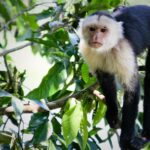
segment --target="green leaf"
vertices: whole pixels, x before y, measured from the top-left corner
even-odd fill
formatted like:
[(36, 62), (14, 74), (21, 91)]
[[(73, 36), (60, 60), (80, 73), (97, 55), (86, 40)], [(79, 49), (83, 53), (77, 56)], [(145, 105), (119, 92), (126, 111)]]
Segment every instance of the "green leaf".
[(147, 143), (146, 143), (145, 147), (141, 150), (150, 150), (150, 142), (149, 142)]
[(88, 130), (87, 126), (88, 128), (87, 114), (86, 112), (83, 112), (83, 118), (81, 124), (81, 132), (83, 144), (82, 142), (82, 147), (84, 150), (87, 144), (88, 136)]
[(11, 102), (11, 98), (12, 98), (10, 94), (2, 90), (0, 90), (0, 107), (5, 106), (3, 105), (7, 105)]
[(52, 119), (53, 130), (55, 133), (59, 135), (60, 133), (61, 135), (61, 125), (55, 117)]
[(95, 83), (96, 83), (96, 78), (97, 77), (94, 76), (90, 77), (90, 78), (86, 84), (86, 87), (91, 85)]
[(66, 79), (66, 73), (64, 69), (64, 65), (61, 63), (56, 63), (48, 72), (48, 74), (43, 78), (41, 83), (40, 83), (39, 87), (38, 87), (29, 93), (28, 93), (27, 97), (31, 99), (37, 99), (37, 100), (49, 97), (50, 96), (54, 95), (54, 94), (62, 89)]
[(56, 41), (55, 41), (51, 38), (52, 39), (48, 39), (44, 40), (40, 38), (28, 38), (28, 40), (36, 43), (42, 44), (48, 47), (54, 47), (58, 48)]
[(54, 34), (55, 38), (59, 40), (60, 42), (64, 42), (69, 40), (69, 37), (67, 31), (62, 28), (58, 29)]
[(28, 129), (29, 131), (33, 131), (39, 127), (39, 126), (45, 122), (47, 122), (49, 114), (50, 113), (45, 112), (47, 113), (37, 113), (33, 114), (29, 123), (29, 128)]
[(57, 0), (58, 4), (61, 4), (66, 2), (66, 0)]
[[(15, 114), (18, 116), (20, 116), (22, 114), (23, 110), (23, 105), (21, 101), (21, 100), (7, 92), (3, 90), (0, 90), (0, 96), (1, 102), (0, 100), (0, 105), (8, 104), (9, 101), (10, 103), (10, 99), (12, 104)], [(5, 100), (7, 101), (4, 101)]]
[(53, 134), (57, 140), (61, 143), (63, 147), (67, 148), (65, 140), (62, 138), (62, 135), (61, 137), (56, 134), (55, 133), (54, 131)]
[(34, 144), (38, 144), (42, 142), (46, 142), (44, 141), (48, 140), (49, 136), (50, 138), (51, 132), (50, 131), (51, 125), (49, 121), (47, 121), (42, 124), (35, 130), (34, 135), (32, 141)]
[(83, 11), (87, 11), (89, 15), (90, 14), (93, 13), (98, 10), (106, 10), (112, 8), (116, 6), (120, 3), (120, 0), (101, 0), (101, 2), (98, 0), (93, 0), (88, 4), (90, 5), (88, 5), (81, 10)]
[(67, 56), (64, 52), (58, 51), (54, 52), (50, 52), (49, 55), (51, 57), (61, 58), (59, 59), (62, 60), (62, 58), (66, 58), (64, 57), (69, 58), (68, 55)]
[(73, 5), (80, 2), (82, 0), (67, 0), (65, 6), (64, 7), (67, 11), (71, 9)]
[(23, 110), (23, 106), (22, 102), (18, 99), (14, 97), (12, 99), (12, 104), (14, 111), (16, 115), (16, 116), (20, 118), (21, 113), (22, 115)]
[(72, 98), (68, 99), (68, 101), (65, 106), (65, 110), (64, 108), (65, 113), (69, 110), (70, 110), (76, 106), (76, 99), (75, 98)]
[(85, 83), (87, 83), (88, 82), (90, 77), (89, 76), (89, 70), (87, 65), (85, 64), (83, 64), (81, 68), (81, 71), (82, 77)]
[(94, 107), (95, 109), (95, 101), (92, 101), (91, 99), (89, 100), (84, 100), (83, 106), (85, 111), (90, 113), (93, 109)]
[(37, 54), (41, 49), (41, 45), (37, 43), (35, 43), (31, 46), (33, 54)]
[(30, 0), (29, 2), (29, 6), (35, 5), (37, 1), (38, 0)]
[(12, 133), (11, 133), (7, 131), (0, 131), (0, 144), (10, 144), (13, 137), (12, 138)]
[(53, 142), (51, 141), (53, 140), (49, 140), (48, 143), (48, 149), (46, 150), (56, 150), (56, 148)]
[(4, 122), (3, 121), (3, 117), (1, 115), (0, 117), (0, 127)]
[(92, 76), (93, 77), (90, 77), (89, 72), (89, 68), (87, 64), (83, 64), (81, 68), (81, 73), (83, 81), (86, 83), (85, 86), (86, 87), (96, 82), (96, 77)]
[(83, 117), (83, 110), (80, 102), (77, 102), (76, 106), (72, 107), (63, 115), (62, 121), (63, 135), (65, 139), (67, 145), (69, 145), (75, 138), (76, 137), (80, 127), (81, 121)]
[(89, 132), (89, 136), (92, 137), (90, 136), (94, 136), (98, 133), (97, 132), (101, 130), (101, 128), (97, 128), (95, 127), (90, 131)]
[(9, 0), (12, 4), (12, 5), (16, 7), (19, 12), (20, 10), (21, 9), (26, 9), (27, 8), (23, 1), (21, 0)]
[(38, 29), (39, 27), (36, 21), (36, 16), (29, 14), (31, 15), (24, 15), (24, 17), (25, 21), (29, 23), (29, 27), (34, 31)]
[(104, 117), (105, 113), (106, 113), (107, 107), (102, 101), (99, 101), (98, 108), (97, 108), (95, 116), (94, 115), (93, 125), (95, 125), (100, 122), (103, 117)]
[(11, 15), (10, 10), (7, 6), (5, 1), (0, 1), (0, 15), (4, 18), (6, 22), (10, 20), (11, 19)]
[(110, 0), (110, 5), (114, 7), (118, 5), (119, 3), (120, 5), (120, 0)]
[(57, 13), (53, 7), (49, 7), (48, 9), (41, 10), (43, 11), (39, 13), (36, 13), (36, 16), (37, 20), (45, 19), (51, 16), (52, 16), (52, 17), (56, 15), (56, 13)]

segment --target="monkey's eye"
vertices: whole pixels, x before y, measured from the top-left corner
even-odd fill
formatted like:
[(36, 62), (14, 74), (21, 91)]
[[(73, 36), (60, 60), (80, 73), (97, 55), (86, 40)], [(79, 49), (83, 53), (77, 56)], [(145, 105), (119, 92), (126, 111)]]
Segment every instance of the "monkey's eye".
[(96, 29), (95, 27), (89, 27), (89, 31), (93, 32), (97, 30)]
[(107, 31), (107, 28), (105, 27), (101, 29), (101, 33), (102, 31), (103, 33)]

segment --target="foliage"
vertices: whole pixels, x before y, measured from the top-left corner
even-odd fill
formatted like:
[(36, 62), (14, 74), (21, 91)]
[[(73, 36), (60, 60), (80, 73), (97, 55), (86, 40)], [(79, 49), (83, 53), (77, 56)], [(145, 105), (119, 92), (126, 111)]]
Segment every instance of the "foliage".
[[(7, 0), (3, 1), (0, 1), (0, 31), (3, 38), (0, 42), (0, 56), (3, 56), (5, 64), (6, 71), (0, 70), (0, 124), (1, 128), (0, 135), (0, 143), (2, 149), (31, 149), (35, 148), (40, 149), (48, 149), (52, 150), (59, 149), (79, 149), (84, 150), (101, 149), (101, 143), (109, 141), (111, 147), (113, 147), (111, 140), (112, 136), (117, 133), (109, 129), (107, 139), (102, 139), (100, 133), (98, 132), (104, 129), (99, 128), (99, 123), (104, 117), (107, 108), (106, 107), (102, 100), (93, 94), (91, 86), (96, 82), (96, 79), (90, 75), (87, 65), (83, 63), (83, 61), (79, 54), (77, 45), (79, 40), (76, 31), (78, 25), (79, 19), (92, 13), (97, 10), (111, 10), (115, 7), (124, 2), (120, 0), (68, 0), (59, 0), (39, 3), (35, 0), (28, 0), (27, 4), (20, 0)], [(21, 72), (14, 66), (9, 53), (2, 54), (4, 49), (6, 49), (9, 42), (8, 32), (12, 32), (16, 41), (21, 42), (25, 41), (30, 43), (32, 50), (34, 54), (38, 53), (46, 58), (52, 65), (47, 74), (43, 78), (39, 86), (31, 91), (26, 96), (24, 93), (24, 88), (23, 83), (26, 77), (26, 72)], [(42, 108), (42, 111), (38, 111), (33, 113), (27, 128), (22, 127), (24, 123), (23, 121), (22, 114), (24, 111), (24, 107), (23, 102), (27, 102), (25, 101), (34, 102)], [(14, 131), (6, 131), (5, 127), (7, 123), (9, 119), (18, 129)], [(50, 110), (61, 106), (48, 108), (53, 103), (59, 104), (56, 102), (63, 104), (57, 113)], [(3, 116), (6, 112), (6, 108), (12, 106), (14, 113), (8, 111), (6, 120)], [(26, 141), (24, 139), (25, 134), (33, 135), (31, 139)], [(42, 6), (45, 7), (41, 11), (37, 9)], [(85, 88), (90, 89), (90, 92), (86, 90), (81, 90)], [(64, 100), (67, 98), (66, 104), (64, 106)], [(21, 50), (21, 48), (17, 48), (14, 50)], [(94, 88), (99, 90), (99, 86)], [(88, 119), (90, 115), (93, 119)], [(108, 125), (105, 120), (105, 125)]]

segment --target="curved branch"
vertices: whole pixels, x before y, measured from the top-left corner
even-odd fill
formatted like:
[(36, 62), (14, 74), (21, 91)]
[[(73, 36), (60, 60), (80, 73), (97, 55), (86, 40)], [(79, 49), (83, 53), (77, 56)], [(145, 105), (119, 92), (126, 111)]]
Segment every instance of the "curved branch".
[(3, 56), (7, 55), (9, 53), (22, 49), (28, 46), (30, 46), (34, 43), (30, 42), (25, 44), (24, 45), (13, 48), (12, 49), (4, 50), (1, 52), (0, 53), (0, 57)]
[[(100, 99), (100, 100), (104, 100), (104, 96), (99, 92), (94, 89), (97, 88), (98, 84), (96, 83), (94, 83), (94, 84), (86, 88), (85, 88), (78, 92), (63, 98), (56, 100), (52, 102), (47, 103), (47, 107), (48, 106), (50, 110), (62, 107), (68, 100), (68, 99), (73, 98), (78, 98), (85, 92), (90, 92)], [(23, 107), (23, 113), (30, 113), (43, 112), (48, 111), (42, 108), (37, 104), (33, 104), (29, 103), (30, 104), (24, 104)], [(4, 108), (0, 108), (0, 115), (6, 115), (14, 113), (13, 107), (11, 105), (10, 107)], [(80, 100), (79, 98), (78, 100)]]

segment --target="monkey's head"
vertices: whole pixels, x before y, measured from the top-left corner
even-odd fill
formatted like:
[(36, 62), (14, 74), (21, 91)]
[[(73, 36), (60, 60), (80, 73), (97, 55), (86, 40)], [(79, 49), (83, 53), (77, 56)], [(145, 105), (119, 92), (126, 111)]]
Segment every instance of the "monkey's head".
[(103, 52), (109, 51), (110, 50), (116, 46), (121, 38), (123, 38), (122, 22), (118, 22), (110, 15), (104, 12), (97, 12), (90, 16), (86, 17), (86, 18), (81, 20), (79, 26), (79, 36), (81, 41), (93, 50), (94, 50), (100, 53)]

